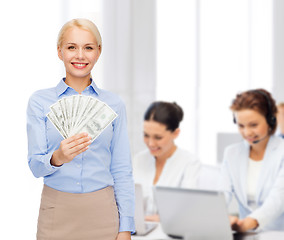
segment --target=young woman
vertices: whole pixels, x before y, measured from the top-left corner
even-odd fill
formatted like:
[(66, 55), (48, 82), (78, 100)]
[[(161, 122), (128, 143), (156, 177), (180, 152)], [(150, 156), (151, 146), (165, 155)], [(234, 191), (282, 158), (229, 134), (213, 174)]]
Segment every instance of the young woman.
[(239, 217), (230, 216), (232, 228), (237, 231), (242, 232), (250, 230), (284, 230), (284, 142), (281, 138), (273, 136), (277, 127), (276, 118), (277, 109), (274, 101), (269, 92), (262, 89), (257, 89), (244, 92), (236, 96), (231, 106), (234, 117), (234, 121), (237, 125), (240, 133), (245, 141), (237, 144), (232, 145), (226, 148), (224, 155), (224, 159), (222, 169), (222, 182), (228, 202), (233, 194), (236, 198), (239, 205)]
[[(130, 232), (134, 230), (134, 188), (128, 139), (127, 135), (125, 107), (120, 98), (113, 94), (97, 87), (91, 76), (91, 72), (102, 51), (102, 45), (100, 33), (94, 23), (86, 19), (75, 19), (66, 23), (59, 32), (57, 48), (59, 57), (64, 63), (66, 71), (66, 77), (62, 79), (56, 87), (37, 91), (30, 98), (27, 110), (27, 128), (29, 149), (28, 158), (30, 169), (36, 177), (44, 177), (44, 182), (38, 224), (37, 239), (64, 240), (93, 239), (116, 240), (131, 240)], [(119, 116), (91, 143), (91, 137), (84, 132), (64, 139), (45, 115), (50, 111), (49, 107), (61, 98), (79, 94), (91, 96), (108, 104)]]
[(175, 139), (179, 136), (180, 130), (179, 125), (183, 118), (183, 109), (175, 103), (163, 102), (154, 102), (148, 108), (144, 116), (144, 141), (148, 149), (138, 154), (134, 157), (133, 165), (134, 177), (136, 183), (142, 184), (143, 194), (145, 198), (146, 210), (146, 221), (159, 221), (157, 209), (153, 200), (152, 188), (154, 185), (159, 186), (181, 187), (190, 188), (197, 187), (198, 175), (200, 167), (200, 164), (192, 154), (178, 147), (175, 143)]
[(284, 102), (280, 102), (277, 106), (277, 111), (278, 109), (277, 116), (277, 120), (278, 128), (277, 135), (280, 137), (284, 138)]

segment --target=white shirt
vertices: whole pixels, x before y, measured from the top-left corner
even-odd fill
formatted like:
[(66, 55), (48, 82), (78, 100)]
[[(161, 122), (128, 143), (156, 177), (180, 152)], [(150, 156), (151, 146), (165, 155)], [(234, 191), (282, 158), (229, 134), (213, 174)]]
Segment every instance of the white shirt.
[(247, 194), (248, 204), (254, 211), (257, 207), (257, 205), (255, 200), (257, 188), (257, 185), (259, 181), (259, 176), (261, 171), (262, 163), (264, 161), (256, 161), (250, 158), (249, 157), (247, 172)]
[[(168, 158), (165, 164), (156, 186), (180, 187), (185, 188), (197, 188), (197, 184), (199, 172), (201, 164), (194, 156), (187, 151), (177, 148), (176, 150), (170, 158)], [(146, 215), (150, 215), (157, 214), (157, 209), (153, 199), (153, 183), (156, 171), (155, 163), (156, 161), (154, 157), (150, 153), (148, 149), (139, 153), (134, 157), (133, 162), (133, 169), (134, 181), (142, 185), (144, 200), (145, 211)]]

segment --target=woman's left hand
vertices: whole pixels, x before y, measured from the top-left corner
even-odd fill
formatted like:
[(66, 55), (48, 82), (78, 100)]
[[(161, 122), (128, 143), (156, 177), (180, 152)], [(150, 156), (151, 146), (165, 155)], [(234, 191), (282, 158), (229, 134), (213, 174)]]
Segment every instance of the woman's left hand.
[(156, 215), (151, 215), (145, 216), (145, 221), (158, 222), (160, 221), (160, 218), (158, 214), (154, 214)]
[(239, 219), (232, 225), (232, 229), (237, 231), (238, 232), (245, 232), (249, 230), (256, 229), (258, 227), (258, 223), (256, 219), (248, 217), (247, 217), (243, 219)]
[(131, 233), (127, 231), (123, 232), (119, 232), (117, 236), (116, 240), (131, 240)]

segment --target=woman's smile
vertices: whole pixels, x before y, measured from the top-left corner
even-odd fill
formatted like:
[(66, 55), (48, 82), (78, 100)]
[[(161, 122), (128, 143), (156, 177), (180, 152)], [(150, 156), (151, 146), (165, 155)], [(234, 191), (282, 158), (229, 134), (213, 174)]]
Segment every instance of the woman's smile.
[(81, 63), (73, 62), (75, 63), (71, 63), (75, 68), (79, 69), (83, 69), (87, 67), (88, 63)]

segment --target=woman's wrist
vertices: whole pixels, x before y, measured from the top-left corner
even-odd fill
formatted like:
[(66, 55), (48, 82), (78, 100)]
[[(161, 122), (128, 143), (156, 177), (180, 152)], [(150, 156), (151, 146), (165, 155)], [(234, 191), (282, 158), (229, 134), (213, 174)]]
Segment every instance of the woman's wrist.
[(259, 224), (257, 220), (253, 218), (251, 218), (253, 223), (252, 224), (253, 228), (252, 229), (254, 230), (258, 228)]
[(131, 232), (127, 231), (123, 231), (125, 232), (119, 232), (117, 236), (116, 240), (131, 240)]
[(60, 161), (58, 157), (58, 150), (55, 150), (51, 157), (50, 162), (52, 166), (59, 167), (63, 165), (63, 162)]

